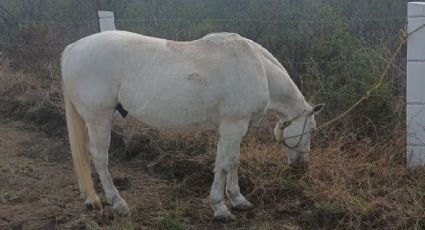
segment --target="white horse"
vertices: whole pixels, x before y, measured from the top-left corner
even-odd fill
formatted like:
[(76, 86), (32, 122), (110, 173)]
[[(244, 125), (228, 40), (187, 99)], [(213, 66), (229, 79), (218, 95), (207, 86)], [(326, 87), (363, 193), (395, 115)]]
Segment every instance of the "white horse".
[(93, 188), (89, 152), (101, 181), (107, 200), (113, 204), (114, 211), (126, 214), (129, 210), (128, 205), (120, 196), (113, 183), (107, 168), (110, 139), (111, 121), (117, 107), (127, 110), (130, 115), (153, 127), (172, 129), (217, 129), (219, 136), (215, 166), (215, 175), (210, 194), (210, 200), (214, 213), (214, 220), (229, 221), (236, 219), (224, 204), (224, 190), (230, 200), (233, 207), (242, 209), (251, 208), (252, 204), (240, 193), (237, 170), (240, 156), (240, 142), (246, 133), (250, 123), (257, 120), (267, 110), (276, 111), (279, 115), (279, 121), (275, 129), (275, 136), (278, 140), (283, 136), (288, 137), (283, 141), (289, 149), (289, 164), (307, 163), (309, 159), (308, 152), (310, 148), (310, 133), (315, 127), (314, 115), (322, 109), (323, 105), (310, 106), (306, 101), (281, 64), (265, 49), (257, 43), (233, 33), (214, 33), (197, 40), (185, 42), (170, 41), (123, 31), (108, 31), (88, 36), (66, 47), (61, 60), (66, 111), (66, 118), (73, 161), (82, 194), (87, 198), (85, 203), (88, 208), (100, 208), (100, 201)]

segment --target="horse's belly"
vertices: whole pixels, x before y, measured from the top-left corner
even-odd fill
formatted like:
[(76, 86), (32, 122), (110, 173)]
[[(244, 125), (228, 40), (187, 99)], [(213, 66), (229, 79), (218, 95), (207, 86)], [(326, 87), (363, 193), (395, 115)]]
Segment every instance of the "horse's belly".
[(139, 120), (155, 128), (176, 129), (213, 129), (217, 127), (219, 122), (218, 114), (213, 108), (209, 108), (205, 105), (196, 104), (192, 104), (187, 101), (179, 103), (170, 103), (152, 100), (135, 111), (133, 115)]

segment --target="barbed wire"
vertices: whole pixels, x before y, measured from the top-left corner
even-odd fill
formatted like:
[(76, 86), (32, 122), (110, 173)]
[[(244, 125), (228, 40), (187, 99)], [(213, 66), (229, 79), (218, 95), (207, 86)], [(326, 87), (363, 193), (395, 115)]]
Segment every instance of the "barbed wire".
[(53, 24), (62, 25), (81, 24), (85, 24), (96, 23), (98, 22), (98, 18), (96, 17), (88, 17), (74, 21), (61, 21), (41, 20), (33, 20), (25, 19), (13, 20), (15, 19), (9, 20), (0, 20), (0, 23), (5, 23), (24, 24), (46, 24), (48, 25)]
[[(378, 22), (387, 21), (405, 21), (409, 18), (405, 16), (392, 16), (388, 17), (367, 18), (363, 19), (343, 20), (330, 21), (325, 20), (304, 19), (306, 20), (280, 19), (259, 19), (237, 18), (156, 18), (155, 21), (185, 21), (189, 22), (196, 21), (208, 21), (227, 22), (232, 21), (236, 22), (257, 23), (295, 23), (318, 24), (335, 24), (344, 23), (348, 24), (357, 23)], [(30, 24), (56, 24), (60, 25), (81, 24), (86, 24), (95, 22), (94, 18), (74, 21), (64, 21), (36, 20), (0, 20), (0, 23)], [(122, 22), (150, 22), (154, 19), (142, 19), (120, 18), (116, 18), (115, 21), (119, 23)]]
[[(253, 23), (272, 23), (276, 24), (281, 23), (295, 23), (318, 24), (340, 24), (365, 23), (369, 22), (392, 21), (407, 21), (408, 17), (402, 16), (400, 17), (394, 17), (376, 18), (372, 18), (353, 20), (340, 20), (332, 21), (310, 20), (304, 20), (282, 19), (252, 19), (230, 18), (158, 18), (154, 20), (159, 21), (188, 21), (186, 22), (199, 21), (234, 22)], [(122, 22), (151, 22), (153, 19), (130, 19), (122, 18), (114, 20), (119, 23)]]
[[(283, 64), (306, 65), (325, 64), (346, 64), (350, 63), (353, 64), (357, 63), (358, 64), (362, 64), (366, 62), (369, 63), (371, 62), (376, 63), (387, 63), (387, 61), (385, 60), (375, 60), (371, 61), (367, 60), (368, 61), (318, 61), (312, 60), (310, 61), (279, 61)], [(395, 61), (407, 61), (407, 58), (396, 58)]]

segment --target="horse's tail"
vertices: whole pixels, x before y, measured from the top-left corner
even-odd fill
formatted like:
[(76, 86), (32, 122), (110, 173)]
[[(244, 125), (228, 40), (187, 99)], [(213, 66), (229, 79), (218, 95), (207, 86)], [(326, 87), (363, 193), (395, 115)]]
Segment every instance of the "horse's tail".
[(66, 90), (64, 90), (66, 120), (68, 132), (71, 151), (73, 160), (74, 168), (78, 181), (80, 189), (83, 195), (89, 196), (95, 195), (93, 188), (93, 182), (91, 174), (91, 168), (89, 155), (88, 148), (88, 133), (87, 133), (85, 121), (84, 121), (67, 94)]

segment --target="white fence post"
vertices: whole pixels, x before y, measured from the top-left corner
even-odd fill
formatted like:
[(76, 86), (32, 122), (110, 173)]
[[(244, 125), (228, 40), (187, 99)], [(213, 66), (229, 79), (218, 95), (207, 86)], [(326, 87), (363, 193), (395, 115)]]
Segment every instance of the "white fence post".
[(100, 27), (100, 31), (114, 30), (116, 29), (114, 21), (114, 13), (111, 11), (98, 11), (99, 21)]
[[(413, 167), (425, 165), (425, 28), (421, 28), (410, 36), (408, 37), (407, 52), (407, 98), (406, 113), (407, 131), (407, 153), (406, 157), (407, 163), (407, 167), (411, 168)], [(408, 33), (416, 30), (425, 23), (425, 2), (408, 2)]]

